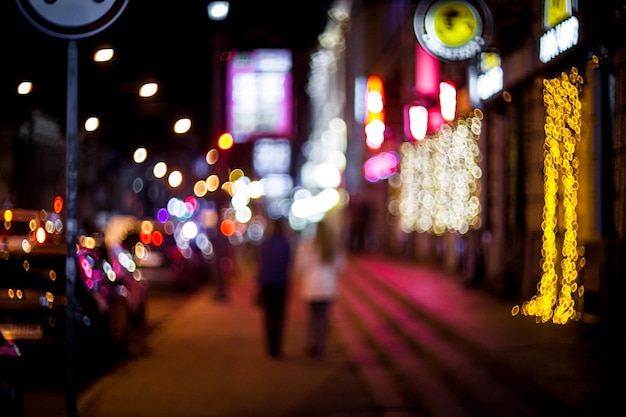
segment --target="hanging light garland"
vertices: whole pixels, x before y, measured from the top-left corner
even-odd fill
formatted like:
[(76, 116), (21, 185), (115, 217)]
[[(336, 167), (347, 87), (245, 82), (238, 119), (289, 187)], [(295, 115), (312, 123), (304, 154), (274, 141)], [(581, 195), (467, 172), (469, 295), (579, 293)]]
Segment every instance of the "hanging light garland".
[[(521, 306), (523, 315), (536, 316), (538, 323), (551, 321), (560, 325), (578, 317), (575, 305), (574, 295), (583, 296), (585, 289), (577, 284), (579, 271), (578, 262), (583, 265), (585, 260), (580, 256), (577, 238), (578, 224), (576, 210), (578, 199), (578, 173), (579, 161), (575, 154), (576, 144), (580, 141), (581, 123), (581, 102), (579, 96), (584, 81), (575, 67), (570, 74), (563, 72), (559, 78), (544, 80), (543, 98), (546, 111), (545, 123), (544, 162), (544, 205), (541, 225), (543, 234), (542, 242), (541, 279), (537, 287), (538, 293)], [(559, 190), (562, 196), (562, 216), (563, 240), (560, 257), (557, 248), (559, 205)], [(518, 311), (517, 305), (513, 311), (515, 315)]]

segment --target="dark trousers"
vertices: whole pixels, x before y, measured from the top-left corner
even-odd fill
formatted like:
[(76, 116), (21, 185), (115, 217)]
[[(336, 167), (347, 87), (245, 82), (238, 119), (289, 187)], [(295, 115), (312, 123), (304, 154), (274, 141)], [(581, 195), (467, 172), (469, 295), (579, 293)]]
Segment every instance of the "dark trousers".
[(325, 349), (329, 331), (330, 310), (332, 303), (329, 299), (322, 301), (313, 301), (309, 302), (309, 317), (307, 331), (307, 352), (314, 356), (322, 355)]
[(285, 320), (285, 312), (287, 293), (287, 288), (283, 286), (264, 286), (262, 292), (264, 313), (264, 323), (267, 353), (274, 358), (282, 355), (282, 346), (283, 332)]

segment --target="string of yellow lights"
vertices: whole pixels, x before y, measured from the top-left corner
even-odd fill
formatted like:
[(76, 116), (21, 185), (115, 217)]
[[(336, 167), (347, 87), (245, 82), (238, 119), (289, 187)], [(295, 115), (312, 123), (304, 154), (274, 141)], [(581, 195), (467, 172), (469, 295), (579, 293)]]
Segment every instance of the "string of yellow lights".
[[(522, 305), (522, 314), (529, 316), (535, 316), (538, 322), (552, 322), (563, 325), (572, 319), (579, 319), (580, 312), (577, 312), (573, 294), (583, 297), (584, 287), (578, 285), (580, 248), (577, 241), (578, 224), (576, 210), (578, 202), (578, 171), (579, 161), (575, 154), (576, 144), (580, 141), (581, 123), (581, 101), (579, 95), (582, 89), (583, 78), (574, 67), (568, 76), (564, 71), (559, 78), (544, 80), (543, 96), (546, 113), (544, 129), (545, 133), (544, 152), (544, 205), (543, 209), (541, 263), (542, 275), (537, 287), (538, 293)], [(560, 258), (558, 252), (559, 228), (559, 213), (562, 217), (562, 231), (563, 237)], [(559, 191), (561, 191), (562, 207), (559, 209)], [(517, 305), (512, 312), (516, 314), (519, 310)]]

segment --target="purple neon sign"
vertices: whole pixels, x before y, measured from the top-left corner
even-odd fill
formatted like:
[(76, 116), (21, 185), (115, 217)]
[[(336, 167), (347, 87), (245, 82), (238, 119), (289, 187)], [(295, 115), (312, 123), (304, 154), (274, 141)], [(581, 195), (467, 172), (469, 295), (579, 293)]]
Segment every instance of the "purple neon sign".
[(226, 84), (226, 121), (227, 129), (233, 136), (235, 143), (242, 143), (252, 141), (259, 137), (283, 137), (290, 138), (292, 133), (292, 56), (290, 51), (285, 49), (258, 49), (250, 51), (237, 51), (233, 53), (227, 65)]

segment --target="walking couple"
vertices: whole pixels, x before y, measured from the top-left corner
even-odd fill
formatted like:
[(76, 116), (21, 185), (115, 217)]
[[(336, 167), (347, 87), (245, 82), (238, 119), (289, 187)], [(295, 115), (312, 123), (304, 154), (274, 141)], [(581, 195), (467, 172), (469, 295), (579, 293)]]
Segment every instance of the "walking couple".
[(337, 280), (344, 263), (343, 253), (340, 249), (339, 240), (326, 220), (313, 224), (314, 232), (301, 235), (296, 248), (281, 220), (273, 220), (271, 224), (269, 235), (261, 242), (257, 280), (262, 301), (264, 334), (267, 354), (273, 358), (281, 358), (288, 296), (292, 285), (291, 276), (298, 277), (302, 298), (307, 304), (308, 312), (306, 342), (306, 352), (313, 357), (318, 357), (324, 354), (329, 333), (331, 308), (337, 295)]

